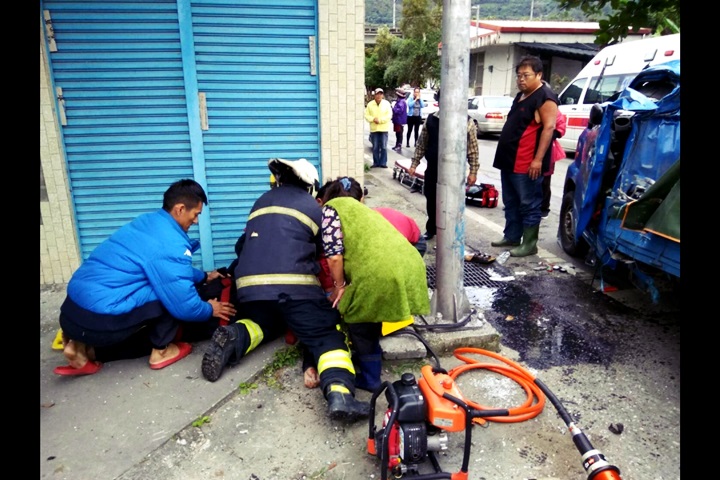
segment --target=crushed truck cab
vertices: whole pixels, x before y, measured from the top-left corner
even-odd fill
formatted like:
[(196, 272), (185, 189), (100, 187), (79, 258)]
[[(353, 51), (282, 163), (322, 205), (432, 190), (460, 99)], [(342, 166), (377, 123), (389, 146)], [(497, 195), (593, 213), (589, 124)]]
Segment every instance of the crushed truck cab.
[(653, 280), (660, 275), (679, 281), (680, 275), (680, 59), (644, 69), (613, 99), (603, 104), (593, 105), (588, 126), (579, 137), (575, 157), (566, 174), (557, 239), (565, 252), (573, 256), (586, 256), (586, 261), (615, 269), (619, 262), (628, 266), (637, 286), (647, 289), (656, 301), (658, 293)]

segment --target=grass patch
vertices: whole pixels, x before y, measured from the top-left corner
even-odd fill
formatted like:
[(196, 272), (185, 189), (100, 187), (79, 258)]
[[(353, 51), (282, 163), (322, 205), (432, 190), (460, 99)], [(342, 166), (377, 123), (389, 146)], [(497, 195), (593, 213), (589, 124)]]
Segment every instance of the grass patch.
[(298, 344), (282, 348), (274, 352), (272, 361), (264, 367), (262, 374), (262, 378), (269, 387), (281, 389), (284, 387), (279, 379), (281, 371), (287, 367), (297, 365), (301, 359), (303, 354)]
[(415, 359), (413, 360), (407, 360), (390, 363), (386, 363), (386, 369), (391, 372), (393, 377), (400, 379), (403, 373), (413, 373), (418, 379), (420, 376), (421, 368), (428, 363), (423, 359)]
[(255, 383), (241, 382), (238, 387), (240, 391), (240, 393), (244, 395), (248, 393), (252, 390), (257, 389), (258, 387), (257, 383)]
[(209, 423), (212, 419), (208, 416), (203, 416), (192, 422), (192, 426), (198, 428), (202, 427), (205, 423)]

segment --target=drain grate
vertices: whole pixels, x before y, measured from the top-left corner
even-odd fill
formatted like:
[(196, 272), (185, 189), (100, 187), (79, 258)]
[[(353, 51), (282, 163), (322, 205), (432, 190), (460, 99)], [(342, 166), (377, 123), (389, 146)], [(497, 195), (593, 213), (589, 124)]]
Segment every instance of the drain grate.
[[(472, 286), (499, 287), (503, 286), (506, 282), (495, 281), (490, 279), (490, 274), (481, 265), (464, 261), (464, 271), (463, 286)], [(427, 268), (427, 273), (428, 287), (434, 289), (436, 285), (436, 267), (428, 265)]]

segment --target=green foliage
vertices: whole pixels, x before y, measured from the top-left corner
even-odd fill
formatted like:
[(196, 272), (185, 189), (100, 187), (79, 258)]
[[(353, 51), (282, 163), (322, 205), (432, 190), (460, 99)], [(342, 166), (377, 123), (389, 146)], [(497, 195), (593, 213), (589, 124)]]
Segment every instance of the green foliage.
[[(585, 21), (597, 21), (597, 19), (589, 20), (587, 14), (579, 8), (569, 9), (562, 9), (556, 0), (471, 0), (471, 13), (473, 20), (478, 13), (481, 19), (522, 20), (531, 20)], [(393, 16), (393, 0), (365, 0), (365, 25), (370, 26), (392, 26)], [(403, 36), (407, 35), (403, 26), (403, 20), (410, 17), (414, 14), (413, 9), (406, 11), (408, 3), (426, 3), (429, 8), (442, 5), (443, 1), (433, 0), (395, 0), (395, 8), (396, 26), (403, 31)], [(479, 11), (475, 6), (480, 5)]]
[(262, 374), (263, 379), (269, 387), (280, 389), (284, 388), (279, 380), (279, 372), (286, 367), (296, 365), (302, 357), (302, 351), (297, 344), (295, 345), (286, 347), (275, 351), (271, 362), (264, 367)]
[(655, 35), (678, 33), (680, 26), (680, 9), (679, 0), (556, 0), (561, 8), (579, 8), (589, 16), (602, 16), (598, 21), (600, 29), (594, 42), (601, 45), (616, 43), (626, 37), (631, 29), (651, 28)]
[(245, 394), (249, 393), (250, 391), (258, 388), (258, 385), (255, 383), (253, 383), (241, 382), (238, 387), (240, 391), (240, 393), (244, 395)]
[[(630, 29), (649, 28), (657, 35), (680, 33), (680, 0), (532, 0), (471, 0), (471, 13), (473, 20), (478, 13), (481, 20), (526, 20), (598, 22), (600, 27), (595, 43), (604, 46), (621, 40), (626, 37)], [(420, 38), (433, 26), (434, 16), (442, 2), (437, 0), (385, 0), (366, 0), (366, 25), (378, 26), (383, 25), (392, 26), (393, 18), (393, 4), (395, 9), (395, 24), (402, 30), (404, 39)]]
[(209, 416), (203, 416), (192, 422), (192, 426), (198, 428), (202, 427), (205, 423), (209, 423), (211, 419)]
[(295, 365), (302, 357), (302, 352), (298, 345), (294, 345), (279, 349), (274, 353), (272, 362), (264, 368), (266, 372), (273, 373), (278, 370), (285, 367)]
[(384, 84), (383, 75), (384, 77), (384, 69), (379, 66), (377, 56), (374, 52), (365, 57), (365, 84), (368, 89), (373, 89)]
[(395, 362), (386, 362), (386, 366), (392, 374), (392, 378), (400, 379), (403, 373), (413, 373), (417, 379), (420, 375), (422, 367), (428, 363), (422, 359), (416, 359), (414, 360)]
[(440, 58), (437, 54), (438, 45), (441, 40), (441, 31), (442, 15), (441, 2), (433, 0), (405, 0), (402, 4), (402, 18), (399, 23), (404, 37), (399, 38), (391, 33), (388, 27), (379, 27), (375, 47), (366, 51), (366, 72), (365, 81), (368, 88), (380, 86), (386, 90), (391, 90), (405, 83), (415, 86), (421, 86), (440, 78)]

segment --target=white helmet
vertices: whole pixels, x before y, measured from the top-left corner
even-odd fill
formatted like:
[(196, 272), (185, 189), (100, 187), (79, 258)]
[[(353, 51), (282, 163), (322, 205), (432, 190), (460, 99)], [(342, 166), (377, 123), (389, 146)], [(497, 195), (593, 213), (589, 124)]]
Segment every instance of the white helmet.
[(319, 177), (317, 169), (307, 160), (304, 157), (294, 161), (280, 158), (274, 158), (269, 160), (268, 165), (271, 172), (278, 178), (282, 177), (283, 165), (289, 168), (294, 174), (298, 178), (309, 186), (315, 189), (319, 189)]

